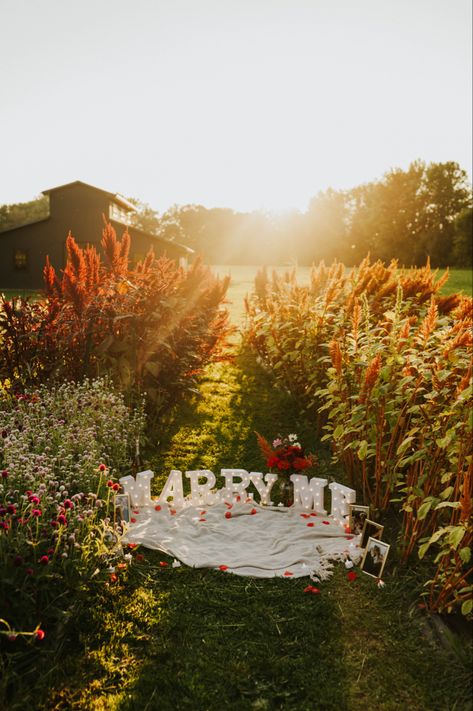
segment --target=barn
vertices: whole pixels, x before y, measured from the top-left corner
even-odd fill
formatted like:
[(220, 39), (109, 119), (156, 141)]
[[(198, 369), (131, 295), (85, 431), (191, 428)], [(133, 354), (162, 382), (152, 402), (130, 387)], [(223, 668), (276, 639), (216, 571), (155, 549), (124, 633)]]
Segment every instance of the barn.
[(101, 189), (80, 181), (76, 181), (42, 191), (49, 199), (49, 216), (44, 219), (23, 225), (0, 232), (0, 289), (36, 290), (43, 288), (43, 269), (47, 255), (57, 272), (64, 268), (66, 259), (66, 237), (70, 231), (80, 246), (92, 245), (102, 253), (100, 244), (104, 222), (104, 218), (111, 223), (120, 239), (126, 229), (131, 237), (131, 259), (135, 262), (144, 257), (152, 246), (157, 256), (165, 255), (185, 266), (194, 253), (190, 248), (142, 230), (132, 225), (132, 217), (136, 209), (132, 203), (118, 194)]

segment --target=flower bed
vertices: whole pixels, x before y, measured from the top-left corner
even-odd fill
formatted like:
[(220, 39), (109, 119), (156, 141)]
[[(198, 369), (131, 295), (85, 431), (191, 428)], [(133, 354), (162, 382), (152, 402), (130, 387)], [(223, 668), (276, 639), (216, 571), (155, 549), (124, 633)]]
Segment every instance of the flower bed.
[(406, 563), (415, 550), (421, 556), (434, 553), (437, 569), (429, 584), (431, 609), (449, 612), (459, 608), (467, 615), (471, 613), (471, 545), (472, 541), (471, 502), (473, 481), (471, 415), (472, 300), (461, 296), (438, 297), (440, 285), (428, 266), (404, 275), (396, 270), (396, 265), (370, 264), (367, 259), (347, 277), (341, 265), (313, 270), (310, 287), (299, 287), (293, 275), (268, 280), (262, 272), (256, 281), (255, 292), (247, 302), (248, 326), (245, 337), (282, 386), (296, 395), (332, 448), (335, 459), (342, 463), (349, 481), (375, 510), (382, 511), (393, 506), (403, 514), (400, 544), (401, 557)]
[(94, 582), (103, 582), (109, 579), (111, 561), (123, 555), (118, 544), (121, 532), (113, 517), (113, 495), (120, 487), (116, 479), (130, 471), (132, 454), (144, 428), (143, 408), (132, 410), (125, 405), (122, 395), (114, 392), (108, 381), (99, 379), (77, 385), (68, 383), (49, 389), (44, 386), (16, 397), (3, 393), (0, 402), (0, 575), (2, 582), (0, 640), (13, 642), (19, 637), (41, 639), (55, 628), (73, 601), (73, 593)]

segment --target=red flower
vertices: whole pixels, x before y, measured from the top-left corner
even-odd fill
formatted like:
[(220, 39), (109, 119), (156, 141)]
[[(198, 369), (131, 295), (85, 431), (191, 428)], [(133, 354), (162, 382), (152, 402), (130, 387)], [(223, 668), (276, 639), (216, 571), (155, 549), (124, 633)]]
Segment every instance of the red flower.
[(287, 461), (282, 460), (277, 463), (277, 466), (279, 470), (286, 470), (290, 469), (291, 464)]
[(119, 491), (121, 487), (120, 486), (118, 483), (114, 483), (112, 487), (113, 491), (115, 491), (115, 492)]
[(356, 572), (352, 571), (349, 571), (347, 574), (347, 579), (351, 582), (355, 581), (357, 578), (358, 577)]
[(8, 478), (9, 474), (7, 470), (2, 470), (1, 475), (1, 477), (5, 479)]
[(34, 574), (34, 570), (30, 567), (25, 569), (25, 574), (29, 576), (35, 575)]
[(42, 555), (39, 560), (40, 564), (44, 565), (48, 565), (49, 561), (49, 557), (46, 555)]
[(29, 498), (30, 503), (37, 505), (40, 503), (40, 498), (35, 495), (30, 495)]
[(15, 505), (11, 504), (10, 503), (7, 507), (7, 512), (10, 514), (14, 514), (16, 513), (16, 509)]
[(351, 540), (355, 537), (351, 535), (349, 536), (345, 536), (346, 540)]
[(232, 516), (231, 512), (229, 511), (228, 510), (225, 514), (225, 518), (230, 519)]
[(102, 463), (99, 466), (99, 471), (102, 472), (106, 471), (107, 469), (106, 465)]
[(307, 459), (306, 459), (298, 457), (294, 459), (293, 465), (296, 470), (303, 470), (311, 466), (311, 462)]
[(108, 480), (106, 484), (108, 488), (109, 486), (110, 488), (113, 487), (113, 482), (112, 480)]
[(58, 523), (62, 524), (63, 525), (67, 525), (67, 521), (66, 517), (62, 514), (61, 513), (58, 517)]
[(320, 594), (320, 589), (317, 588), (311, 585), (308, 585), (304, 590), (303, 592), (306, 593), (316, 594)]
[(225, 571), (228, 570), (228, 566), (224, 565), (220, 565), (219, 568), (221, 571)]
[(43, 640), (45, 636), (45, 632), (41, 629), (37, 629), (35, 635), (37, 640), (41, 641)]
[(129, 549), (133, 549), (137, 547), (139, 545), (135, 543), (129, 543), (127, 544)]
[(115, 583), (118, 579), (117, 575), (115, 573), (111, 573), (109, 577), (111, 582)]
[(72, 509), (74, 508), (74, 504), (70, 499), (66, 499), (63, 504), (63, 507), (66, 509)]

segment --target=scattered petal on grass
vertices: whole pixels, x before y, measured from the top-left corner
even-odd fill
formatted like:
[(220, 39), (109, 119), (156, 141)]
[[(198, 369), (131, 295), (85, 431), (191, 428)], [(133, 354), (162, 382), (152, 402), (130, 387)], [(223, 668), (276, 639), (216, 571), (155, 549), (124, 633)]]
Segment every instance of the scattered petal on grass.
[(165, 568), (163, 567), (168, 567), (168, 562), (164, 561), (160, 561), (159, 566)]
[(351, 582), (355, 581), (356, 580), (358, 576), (356, 572), (354, 571), (350, 571), (347, 575), (347, 579)]
[(220, 565), (219, 568), (219, 570), (224, 571), (228, 570), (228, 566), (224, 565)]
[(304, 590), (303, 592), (305, 593), (316, 594), (320, 594), (320, 589), (311, 585), (308, 585)]

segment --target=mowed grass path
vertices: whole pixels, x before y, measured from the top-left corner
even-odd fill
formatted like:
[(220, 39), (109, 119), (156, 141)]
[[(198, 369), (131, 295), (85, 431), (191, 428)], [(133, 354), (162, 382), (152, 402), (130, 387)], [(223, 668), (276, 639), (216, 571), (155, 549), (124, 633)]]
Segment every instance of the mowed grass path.
[[(140, 549), (146, 556), (95, 601), (82, 600), (76, 611), (79, 636), (67, 639), (60, 662), (47, 678), (38, 678), (49, 689), (41, 708), (48, 711), (71, 709), (110, 711), (220, 711), (224, 709), (264, 711), (373, 710), (448, 711), (469, 708), (464, 652), (444, 650), (419, 611), (410, 575), (398, 570), (394, 555), (388, 565), (385, 590), (378, 590), (374, 580), (360, 573), (357, 580), (349, 583), (344, 566), (338, 563), (332, 580), (319, 585), (320, 595), (304, 594), (308, 579), (249, 579), (218, 571), (162, 567), (160, 561), (173, 562), (163, 554)], [(261, 460), (255, 442), (254, 429), (266, 434), (298, 432), (310, 449), (320, 453), (322, 474), (337, 476), (289, 397), (274, 390), (272, 383), (249, 356), (238, 356), (235, 362), (209, 366), (195, 400), (180, 407), (172, 428), (149, 444), (147, 465), (155, 471), (155, 494), (172, 468), (184, 470), (207, 468), (219, 473), (221, 467), (261, 468)]]

